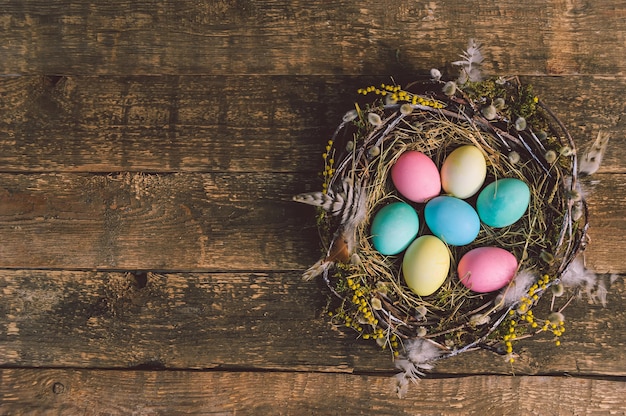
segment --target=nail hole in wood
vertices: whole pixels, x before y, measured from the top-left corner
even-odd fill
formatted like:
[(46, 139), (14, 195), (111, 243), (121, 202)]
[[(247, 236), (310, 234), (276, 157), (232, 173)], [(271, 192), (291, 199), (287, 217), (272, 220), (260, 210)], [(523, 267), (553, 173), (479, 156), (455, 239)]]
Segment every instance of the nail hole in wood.
[(45, 79), (48, 84), (52, 87), (54, 88), (64, 77), (65, 76), (53, 75), (47, 75), (49, 76), (45, 76)]
[(139, 272), (133, 272), (132, 274), (134, 282), (133, 281), (134, 285), (137, 289), (142, 289), (146, 287), (148, 279), (148, 273), (146, 272), (141, 272), (137, 271)]
[(55, 382), (52, 387), (52, 390), (54, 394), (61, 394), (65, 392), (65, 387), (62, 383), (58, 382)]

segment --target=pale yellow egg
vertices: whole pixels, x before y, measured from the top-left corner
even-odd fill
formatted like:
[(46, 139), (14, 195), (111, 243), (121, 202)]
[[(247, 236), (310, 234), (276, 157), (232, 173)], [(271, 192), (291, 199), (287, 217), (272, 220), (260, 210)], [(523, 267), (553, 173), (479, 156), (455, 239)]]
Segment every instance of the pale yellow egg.
[(482, 152), (476, 147), (472, 145), (466, 145), (458, 148), (451, 152), (444, 161), (441, 168), (441, 181), (444, 191), (460, 199), (465, 199), (470, 197), (479, 191), (485, 180), (486, 174), (486, 162)]
[(432, 294), (438, 290), (444, 282), (448, 274), (450, 266), (450, 254), (448, 249), (444, 243), (437, 237), (430, 235), (425, 235), (416, 239), (407, 249), (404, 256), (402, 267), (404, 278), (407, 284), (412, 291), (418, 295), (423, 296), (427, 296)]

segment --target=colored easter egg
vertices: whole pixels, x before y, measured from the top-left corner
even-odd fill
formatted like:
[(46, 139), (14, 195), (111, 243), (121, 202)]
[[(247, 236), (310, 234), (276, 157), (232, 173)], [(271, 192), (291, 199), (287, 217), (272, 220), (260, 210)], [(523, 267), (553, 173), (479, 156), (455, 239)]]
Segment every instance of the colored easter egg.
[(404, 255), (402, 266), (402, 270), (404, 278), (409, 288), (415, 293), (420, 296), (427, 296), (432, 294), (438, 290), (444, 282), (448, 274), (450, 265), (450, 255), (448, 250), (444, 243), (436, 237), (431, 235), (425, 235), (418, 238), (410, 244)]
[(430, 200), (426, 205), (424, 211), (424, 215), (426, 223), (434, 235), (438, 237), (448, 245), (457, 246), (461, 246), (471, 243), (477, 236), (480, 230), (480, 221), (476, 212), (472, 206), (463, 200), (449, 196), (439, 196)]
[(400, 194), (410, 201), (421, 203), (438, 195), (441, 190), (441, 182), (439, 172), (435, 164), (429, 157), (422, 153), (417, 151), (405, 151), (397, 160), (391, 169), (391, 176), (393, 184)]
[(418, 234), (419, 226), (419, 222), (418, 215), (414, 208), (408, 204), (403, 202), (395, 202), (381, 208), (375, 216), (372, 222), (371, 228), (372, 242), (375, 249), (384, 255), (395, 255), (405, 250)]
[(518, 267), (517, 260), (513, 254), (499, 247), (480, 247), (471, 250), (464, 255), (459, 262), (457, 269), (459, 278), (462, 284), (474, 292), (485, 293), (500, 289), (507, 285), (514, 277)]
[(512, 178), (500, 179), (488, 185), (482, 190), (477, 199), (476, 206), (480, 220), (486, 225), (497, 228), (508, 226), (519, 220), (524, 214), (529, 206), (530, 198), (530, 191), (528, 185), (524, 182), (518, 179)]
[(485, 159), (481, 151), (476, 147), (472, 145), (466, 145), (456, 149), (447, 156), (442, 165), (441, 170), (441, 180), (444, 191), (458, 198), (463, 199), (469, 198), (477, 192), (484, 183), (487, 171)]

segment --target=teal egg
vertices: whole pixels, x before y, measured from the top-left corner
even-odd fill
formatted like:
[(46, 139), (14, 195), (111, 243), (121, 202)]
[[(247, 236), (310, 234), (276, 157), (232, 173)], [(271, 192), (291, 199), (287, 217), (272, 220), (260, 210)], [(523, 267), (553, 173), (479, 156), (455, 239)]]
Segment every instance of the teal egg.
[(500, 179), (486, 186), (481, 192), (478, 197), (476, 205), (480, 220), (486, 225), (497, 228), (509, 226), (519, 220), (524, 214), (529, 206), (530, 198), (530, 191), (528, 185), (524, 182), (518, 179), (512, 178)]
[(453, 246), (461, 246), (471, 243), (477, 236), (480, 230), (480, 221), (476, 212), (472, 206), (466, 202), (455, 197), (447, 196), (440, 196), (430, 200), (426, 205), (424, 211), (425, 220), (432, 233), (447, 244)]
[(413, 207), (406, 203), (402, 202), (394, 202), (380, 209), (373, 219), (371, 227), (372, 242), (376, 250), (384, 255), (393, 255), (398, 254), (405, 250), (416, 237), (419, 229), (419, 221), (417, 213)]

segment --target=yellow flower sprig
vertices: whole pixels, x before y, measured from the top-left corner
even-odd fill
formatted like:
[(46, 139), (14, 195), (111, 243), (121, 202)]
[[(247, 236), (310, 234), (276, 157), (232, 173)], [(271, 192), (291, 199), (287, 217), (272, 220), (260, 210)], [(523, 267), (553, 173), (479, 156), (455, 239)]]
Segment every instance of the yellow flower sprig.
[[(373, 339), (382, 349), (391, 348), (395, 357), (398, 355), (399, 339), (395, 334), (392, 334), (378, 326), (379, 322), (375, 315), (374, 311), (382, 308), (380, 300), (372, 294), (373, 290), (360, 282), (356, 281), (352, 278), (346, 278), (344, 282), (347, 287), (348, 293), (340, 307), (333, 312), (327, 314), (332, 317), (334, 321), (354, 330), (364, 339)], [(351, 292), (352, 296), (348, 296)]]
[(555, 336), (555, 346), (561, 346), (560, 336), (565, 332), (564, 317), (562, 313), (558, 312), (552, 312), (540, 328), (531, 308), (539, 300), (539, 293), (547, 288), (550, 281), (550, 276), (546, 274), (530, 287), (526, 296), (522, 297), (517, 310), (509, 310), (509, 317), (510, 315), (508, 331), (503, 337), (505, 348), (509, 362), (512, 363), (515, 361), (513, 353), (513, 342), (521, 337), (525, 331), (529, 327), (537, 333), (547, 331), (552, 332)]
[(551, 331), (555, 337), (554, 341), (556, 346), (560, 346), (561, 344), (560, 338), (564, 331), (565, 333), (564, 319), (565, 319), (563, 314), (559, 312), (554, 312), (546, 319), (542, 328), (543, 331)]
[(381, 84), (381, 87), (370, 86), (358, 89), (357, 93), (364, 95), (367, 95), (371, 93), (378, 95), (387, 97), (391, 103), (404, 102), (416, 105), (422, 105), (438, 109), (445, 106), (443, 102), (427, 97), (412, 93), (402, 89), (399, 85), (393, 85)]
[(322, 189), (322, 193), (327, 193), (330, 181), (330, 180), (335, 172), (334, 167), (334, 160), (335, 150), (333, 147), (333, 140), (329, 140), (322, 155), (322, 158), (324, 162), (324, 169), (322, 173), (323, 178)]

